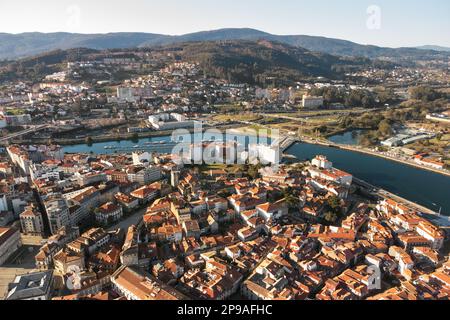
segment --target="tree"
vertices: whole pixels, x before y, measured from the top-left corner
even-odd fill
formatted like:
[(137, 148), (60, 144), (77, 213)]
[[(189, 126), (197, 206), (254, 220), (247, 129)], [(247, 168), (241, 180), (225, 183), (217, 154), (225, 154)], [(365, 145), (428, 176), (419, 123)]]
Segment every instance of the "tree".
[(324, 217), (325, 220), (330, 223), (335, 223), (337, 221), (338, 217), (336, 213), (330, 211), (326, 213)]
[(139, 135), (137, 133), (133, 133), (132, 137), (131, 138), (133, 142), (138, 142), (139, 140)]
[(379, 133), (384, 136), (389, 136), (391, 135), (393, 131), (390, 123), (389, 120), (385, 119), (381, 121), (378, 128)]
[(440, 93), (429, 87), (423, 86), (418, 86), (420, 87), (415, 87), (411, 89), (410, 90), (410, 94), (411, 98), (416, 100), (420, 100), (424, 102), (430, 102), (438, 99), (442, 97)]
[(289, 208), (296, 208), (299, 206), (300, 202), (299, 198), (294, 195), (294, 190), (290, 187), (287, 188), (283, 190), (283, 195), (287, 204)]
[(88, 136), (85, 138), (85, 141), (88, 146), (92, 146), (93, 142), (93, 141), (92, 137)]
[(257, 179), (255, 178), (259, 177), (259, 171), (261, 168), (261, 164), (257, 163), (259, 164), (255, 164), (257, 165), (250, 164), (248, 168), (248, 175), (253, 179)]
[(336, 196), (333, 196), (329, 198), (327, 202), (328, 205), (335, 213), (340, 212), (341, 206), (341, 202), (340, 198)]

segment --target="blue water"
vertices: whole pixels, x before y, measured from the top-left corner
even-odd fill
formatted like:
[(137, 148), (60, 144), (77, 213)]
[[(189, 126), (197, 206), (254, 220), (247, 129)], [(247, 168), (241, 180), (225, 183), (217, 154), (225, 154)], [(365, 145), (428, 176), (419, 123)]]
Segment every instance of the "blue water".
[(311, 159), (319, 154), (327, 156), (330, 161), (332, 161), (335, 167), (348, 172), (359, 178), (393, 193), (422, 205), (438, 212), (442, 206), (442, 213), (446, 215), (450, 215), (450, 177), (417, 168), (381, 158), (360, 153), (328, 147), (303, 143), (299, 143), (292, 146), (286, 153), (294, 155), (300, 160)]
[[(86, 144), (82, 144), (66, 146), (63, 149), (65, 153), (82, 153), (105, 154), (110, 154), (136, 151), (143, 150), (164, 153), (170, 152), (173, 148), (174, 145), (169, 143), (173, 141), (171, 136), (165, 136), (161, 137), (157, 137), (145, 138), (134, 141), (129, 140), (95, 143), (90, 146)], [(213, 140), (218, 141), (231, 140), (231, 138), (227, 139), (227, 136), (219, 134), (215, 136), (211, 134), (200, 134), (178, 136), (177, 138), (185, 142), (200, 142), (204, 140)], [(258, 142), (270, 144), (272, 139), (261, 137), (251, 137), (243, 135), (233, 135), (233, 139), (239, 143), (247, 147), (251, 143), (256, 143)], [(168, 143), (167, 145), (162, 144), (148, 145), (144, 144), (148, 142), (159, 142), (163, 141)], [(104, 149), (109, 146), (115, 147), (113, 149)], [(133, 148), (136, 146), (140, 146), (137, 148)]]
[(360, 135), (366, 131), (364, 130), (351, 130), (353, 131), (349, 131), (329, 137), (328, 140), (332, 142), (337, 144), (350, 145), (358, 145), (359, 143), (359, 139)]
[[(333, 162), (335, 167), (344, 170), (365, 181), (436, 211), (442, 206), (442, 214), (450, 215), (450, 177), (381, 158), (360, 153), (328, 147), (301, 143), (297, 143), (285, 152), (295, 156), (300, 160), (311, 159), (320, 154), (326, 156)], [(64, 147), (64, 151), (70, 153), (85, 153), (110, 154), (116, 152), (131, 152), (134, 145), (143, 146), (143, 142), (171, 141), (171, 136), (142, 139), (137, 142), (129, 141), (96, 143), (91, 146), (84, 144)], [(173, 146), (166, 147), (158, 145), (145, 148), (145, 150), (161, 152), (170, 152)], [(105, 150), (103, 146), (114, 146), (122, 148), (132, 148), (127, 151)], [(249, 138), (240, 136), (240, 140), (245, 138), (245, 144), (249, 144)], [(222, 136), (214, 140), (223, 140)]]

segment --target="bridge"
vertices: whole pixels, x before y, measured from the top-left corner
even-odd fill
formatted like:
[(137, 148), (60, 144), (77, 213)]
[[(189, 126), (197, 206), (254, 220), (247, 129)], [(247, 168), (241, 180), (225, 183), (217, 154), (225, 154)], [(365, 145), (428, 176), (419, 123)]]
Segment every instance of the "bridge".
[(46, 129), (50, 127), (50, 125), (46, 124), (42, 124), (44, 125), (40, 125), (34, 126), (25, 130), (7, 135), (3, 137), (0, 137), (0, 143), (5, 142), (7, 142), (12, 139), (25, 135), (32, 133), (33, 133)]
[(283, 137), (274, 141), (273, 140), (272, 146), (277, 146), (278, 144), (281, 154), (294, 144), (301, 141), (293, 137), (288, 136), (284, 136), (286, 137)]

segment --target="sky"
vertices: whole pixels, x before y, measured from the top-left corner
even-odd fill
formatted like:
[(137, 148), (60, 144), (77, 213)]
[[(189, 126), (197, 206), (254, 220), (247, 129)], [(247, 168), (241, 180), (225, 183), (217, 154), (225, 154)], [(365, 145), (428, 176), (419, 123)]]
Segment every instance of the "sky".
[(121, 32), (144, 32), (176, 35), (207, 30), (242, 27), (253, 28), (279, 35), (300, 34), (330, 37), (348, 40), (363, 44), (369, 44), (392, 47), (428, 45), (450, 46), (450, 1), (446, 0), (219, 0), (38, 0), (0, 0), (0, 32), (10, 33), (33, 32), (55, 32), (96, 33)]

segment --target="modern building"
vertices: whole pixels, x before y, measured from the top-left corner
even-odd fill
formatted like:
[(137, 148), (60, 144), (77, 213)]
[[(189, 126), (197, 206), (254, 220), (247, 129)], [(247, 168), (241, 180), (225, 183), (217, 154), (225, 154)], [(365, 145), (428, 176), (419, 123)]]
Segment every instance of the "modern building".
[(71, 226), (70, 213), (66, 200), (64, 198), (56, 196), (56, 197), (50, 199), (44, 202), (44, 206), (48, 217), (49, 227), (51, 234), (56, 234), (61, 227)]
[(183, 115), (175, 113), (168, 114), (164, 113), (151, 116), (148, 119), (151, 126), (155, 129), (159, 131), (166, 130), (170, 130), (184, 128), (189, 128), (194, 127), (195, 121), (186, 120), (186, 119)]
[(269, 164), (278, 165), (281, 159), (280, 154), (280, 150), (279, 146), (274, 145), (268, 146), (270, 145), (258, 144), (251, 144), (248, 151), (249, 161), (251, 164), (255, 160), (257, 160), (263, 164)]

